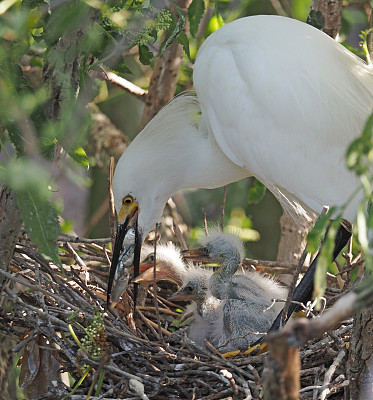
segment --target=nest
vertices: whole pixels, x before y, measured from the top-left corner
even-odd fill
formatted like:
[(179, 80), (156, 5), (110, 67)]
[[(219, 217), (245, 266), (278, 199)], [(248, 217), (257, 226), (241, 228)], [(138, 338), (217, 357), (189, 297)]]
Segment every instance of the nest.
[[(168, 285), (159, 285), (156, 293), (150, 288), (145, 289), (145, 302), (134, 317), (131, 289), (127, 291), (113, 311), (106, 306), (106, 284), (111, 253), (106, 248), (107, 239), (88, 240), (65, 235), (58, 238), (61, 251), (62, 268), (42, 258), (33, 244), (24, 239), (17, 244), (11, 265), (11, 274), (1, 272), (9, 280), (4, 289), (8, 303), (7, 312), (0, 315), (0, 330), (17, 340), (12, 352), (24, 351), (21, 360), (20, 385), (24, 387), (29, 398), (38, 399), (54, 398), (89, 399), (210, 399), (262, 399), (263, 389), (262, 384), (263, 372), (272, 366), (267, 363), (268, 353), (253, 355), (240, 354), (231, 358), (225, 358), (213, 348), (200, 348), (189, 340), (183, 329), (171, 331), (174, 320), (180, 316), (180, 306), (167, 301), (167, 296), (176, 289)], [(346, 360), (352, 327), (352, 320), (344, 322), (318, 340), (311, 341), (301, 349), (301, 399), (332, 398), (342, 400), (347, 383)], [(341, 294), (342, 290), (329, 287), (327, 300), (331, 303)], [(62, 373), (67, 371), (75, 380), (73, 387), (67, 386)]]

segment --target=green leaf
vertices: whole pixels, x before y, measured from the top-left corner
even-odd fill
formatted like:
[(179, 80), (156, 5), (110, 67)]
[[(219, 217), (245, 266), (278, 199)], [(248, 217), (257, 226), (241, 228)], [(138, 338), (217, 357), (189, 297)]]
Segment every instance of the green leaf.
[(159, 53), (159, 57), (163, 54), (167, 47), (175, 41), (184, 29), (186, 23), (186, 19), (183, 12), (180, 7), (178, 7), (175, 3), (174, 5), (177, 13), (178, 19), (175, 23), (175, 21), (171, 24), (166, 37), (164, 41), (162, 43), (160, 47)]
[(307, 18), (307, 24), (311, 25), (320, 30), (322, 30), (323, 26), (323, 17), (321, 12), (320, 11), (310, 10), (310, 12)]
[(315, 253), (318, 249), (320, 245), (320, 244), (324, 238), (326, 232), (330, 221), (329, 220), (330, 213), (326, 213), (326, 214), (320, 216), (316, 222), (314, 226), (308, 234), (307, 237), (307, 251), (311, 253)]
[(39, 251), (47, 260), (52, 261), (57, 264), (60, 264), (57, 245), (55, 240), (60, 232), (60, 227), (58, 219), (58, 215), (51, 202), (45, 199), (41, 201), (35, 193), (28, 191), (16, 192), (17, 200), (21, 215), (27, 231), (32, 241), (38, 244)]
[(333, 264), (332, 258), (334, 247), (334, 239), (333, 239), (336, 235), (336, 228), (333, 223), (331, 225), (326, 238), (320, 253), (318, 257), (318, 260), (314, 278), (314, 298), (318, 298), (318, 305), (319, 307), (320, 298), (324, 295), (326, 287), (326, 275), (328, 271), (332, 268)]
[(192, 36), (194, 37), (197, 35), (200, 22), (205, 12), (205, 5), (204, 0), (193, 0), (191, 4), (188, 9), (188, 17), (190, 24), (190, 31)]
[(358, 175), (360, 176), (364, 174), (369, 173), (373, 159), (373, 114), (368, 119), (361, 135), (351, 143), (347, 151), (346, 156), (346, 160), (348, 168), (354, 171)]
[(117, 74), (121, 74), (119, 73), (126, 74), (132, 74), (133, 76), (133, 72), (130, 69), (126, 64), (124, 60), (121, 60), (115, 67), (115, 69), (109, 69), (113, 72)]
[(149, 65), (154, 56), (152, 52), (150, 51), (146, 45), (139, 45), (139, 56), (140, 62), (144, 65)]
[(44, 38), (46, 41), (47, 45), (54, 45), (60, 39), (63, 34), (67, 32), (71, 32), (75, 29), (83, 24), (89, 14), (89, 6), (85, 2), (81, 1), (74, 1), (72, 2), (62, 3), (58, 8), (58, 13), (56, 9), (56, 11), (52, 12), (48, 21), (45, 28), (45, 32)]
[(51, 202), (50, 179), (46, 172), (47, 170), (46, 166), (41, 166), (34, 161), (20, 158), (11, 160), (6, 164), (0, 165), (0, 182), (11, 188), (15, 192), (21, 215), (31, 240), (38, 244), (40, 252), (45, 258), (59, 264), (58, 252), (55, 240), (60, 231), (60, 227), (58, 219), (58, 215)]
[(263, 198), (266, 192), (266, 188), (264, 184), (261, 183), (261, 182), (254, 178), (252, 185), (249, 189), (248, 198), (248, 202), (251, 204), (258, 204)]
[(181, 32), (177, 39), (178, 43), (182, 45), (183, 47), (183, 49), (190, 61), (192, 61), (191, 58), (190, 54), (189, 41), (185, 32)]
[(78, 163), (79, 166), (89, 169), (89, 160), (87, 155), (82, 147), (74, 147), (76, 148), (72, 148), (68, 153), (73, 160)]
[(154, 27), (153, 29), (149, 29), (148, 31), (148, 35), (153, 39), (153, 42), (151, 43), (155, 43), (158, 37), (158, 33), (156, 29)]
[(8, 134), (9, 138), (15, 149), (18, 154), (23, 155), (24, 153), (24, 141), (20, 131), (17, 126), (16, 124), (9, 124), (8, 127)]

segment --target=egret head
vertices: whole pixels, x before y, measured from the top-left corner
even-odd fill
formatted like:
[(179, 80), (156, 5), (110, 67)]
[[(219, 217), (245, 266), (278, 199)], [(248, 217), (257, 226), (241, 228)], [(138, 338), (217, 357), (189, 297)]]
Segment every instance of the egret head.
[[(115, 170), (113, 182), (113, 188), (116, 210), (118, 219), (117, 232), (109, 278), (107, 297), (109, 304), (111, 290), (117, 266), (123, 250), (123, 242), (129, 229), (132, 227), (135, 231), (134, 254), (134, 275), (137, 276), (139, 272), (140, 254), (143, 240), (156, 223), (160, 221), (164, 206), (170, 196), (167, 192), (163, 198), (159, 193), (159, 187), (163, 186), (154, 182), (154, 174), (146, 173), (150, 167), (149, 162), (151, 156), (148, 147), (142, 145), (141, 135), (138, 141), (134, 140), (122, 156), (119, 161)], [(139, 155), (141, 155), (141, 163), (139, 160)]]

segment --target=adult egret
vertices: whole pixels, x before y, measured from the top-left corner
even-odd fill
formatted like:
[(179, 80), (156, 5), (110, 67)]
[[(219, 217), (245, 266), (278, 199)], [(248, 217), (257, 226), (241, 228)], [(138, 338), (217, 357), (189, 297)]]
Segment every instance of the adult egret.
[(115, 271), (123, 238), (129, 226), (134, 226), (136, 233), (136, 248), (134, 253), (135, 275), (138, 270), (141, 241), (160, 219), (165, 202), (177, 191), (184, 188), (214, 188), (254, 175), (273, 193), (287, 212), (296, 220), (314, 220), (324, 205), (346, 205), (343, 217), (354, 221), (356, 207), (362, 197), (362, 189), (353, 197), (360, 186), (360, 180), (345, 167), (345, 153), (348, 146), (360, 133), (373, 108), (373, 78), (370, 68), (349, 51), (322, 32), (302, 22), (278, 16), (253, 16), (237, 20), (224, 26), (208, 37), (199, 50), (194, 68), (194, 87), (197, 95), (187, 93), (177, 97), (162, 109), (139, 134), (120, 158), (114, 174), (113, 187), (119, 224), (116, 247), (111, 268)]

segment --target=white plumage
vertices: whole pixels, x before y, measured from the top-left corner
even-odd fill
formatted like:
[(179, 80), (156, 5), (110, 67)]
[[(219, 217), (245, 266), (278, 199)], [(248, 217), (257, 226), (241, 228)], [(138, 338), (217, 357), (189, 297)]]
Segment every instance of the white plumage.
[(241, 262), (243, 255), (243, 248), (241, 240), (236, 235), (215, 230), (211, 230), (209, 235), (199, 240), (205, 247), (189, 251), (191, 258), (196, 260), (207, 257), (213, 262), (221, 264), (219, 268), (210, 276), (206, 298), (210, 304), (212, 298), (218, 299), (221, 303), (215, 303), (214, 313), (208, 314), (208, 320), (211, 326), (206, 335), (207, 339), (222, 352), (225, 352), (247, 347), (268, 331), (282, 307), (282, 303), (273, 303), (273, 299), (286, 299), (287, 290), (272, 279), (256, 272), (245, 274), (235, 274)]
[[(213, 262), (221, 264), (219, 268), (214, 274), (212, 269), (206, 269), (182, 262), (180, 251), (173, 244), (157, 246), (157, 280), (169, 280), (178, 284), (180, 288), (169, 300), (193, 301), (193, 305), (188, 308), (188, 313), (193, 313), (193, 321), (188, 329), (188, 337), (200, 345), (204, 345), (204, 339), (208, 340), (221, 351), (224, 352), (246, 347), (259, 338), (258, 333), (263, 334), (269, 329), (278, 313), (282, 307), (281, 303), (272, 304), (272, 299), (284, 299), (286, 295), (286, 289), (282, 287), (272, 279), (256, 272), (245, 274), (235, 274), (243, 256), (243, 248), (241, 240), (235, 235), (215, 230), (210, 230), (210, 236), (203, 237), (200, 241), (205, 247), (192, 250), (187, 257), (196, 260), (200, 260), (200, 256), (207, 257)], [(153, 270), (151, 267), (133, 281), (149, 283), (153, 281)], [(146, 247), (141, 254), (145, 259), (145, 264), (154, 262), (153, 258), (147, 261), (146, 254), (152, 252), (151, 248)]]
[[(345, 153), (350, 142), (360, 134), (366, 120), (373, 108), (373, 77), (370, 68), (354, 55), (322, 32), (302, 22), (278, 16), (252, 16), (227, 24), (207, 38), (198, 53), (194, 70), (195, 95), (188, 93), (177, 97), (162, 109), (135, 139), (119, 160), (114, 177), (114, 190), (117, 212), (123, 211), (122, 199), (130, 195), (138, 206), (138, 227), (144, 237), (160, 219), (165, 202), (178, 190), (185, 188), (212, 188), (221, 186), (248, 176), (255, 176), (266, 185), (295, 219), (305, 218), (314, 219), (324, 205), (343, 205), (360, 185), (359, 179), (345, 167)], [(359, 195), (345, 208), (344, 217), (354, 221)]]

